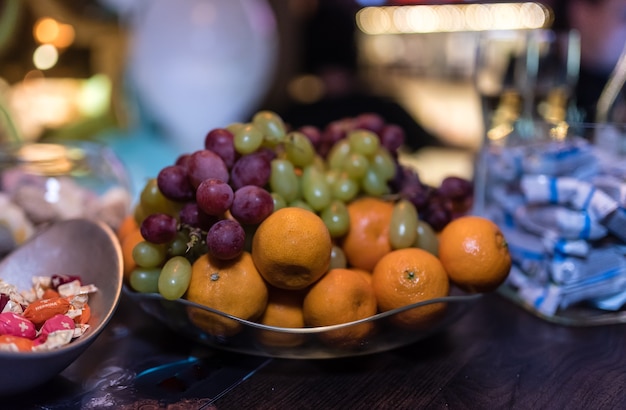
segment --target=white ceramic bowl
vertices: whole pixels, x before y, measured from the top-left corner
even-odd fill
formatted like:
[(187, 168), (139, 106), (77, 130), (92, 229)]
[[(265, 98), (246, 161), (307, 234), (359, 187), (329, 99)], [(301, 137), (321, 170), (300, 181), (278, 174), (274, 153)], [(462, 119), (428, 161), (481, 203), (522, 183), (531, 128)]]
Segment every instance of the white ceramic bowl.
[(86, 333), (66, 345), (54, 350), (42, 352), (0, 352), (0, 362), (4, 370), (0, 374), (0, 395), (4, 396), (24, 392), (45, 383), (60, 373), (85, 351), (103, 330), (113, 315), (118, 305), (121, 293), (123, 278), (123, 268), (121, 248), (111, 228), (101, 222), (96, 222), (85, 219), (71, 219), (52, 224), (0, 261), (0, 278), (22, 290), (32, 288), (31, 277), (36, 276), (51, 276), (55, 274), (67, 274), (80, 276), (83, 284), (94, 284), (98, 290), (89, 296), (91, 316), (88, 322), (89, 328)]

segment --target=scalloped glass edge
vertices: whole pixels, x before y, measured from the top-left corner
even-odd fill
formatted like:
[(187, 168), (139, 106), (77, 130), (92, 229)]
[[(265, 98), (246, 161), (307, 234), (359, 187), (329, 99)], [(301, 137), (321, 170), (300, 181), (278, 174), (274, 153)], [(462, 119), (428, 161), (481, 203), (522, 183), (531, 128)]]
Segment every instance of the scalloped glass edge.
[(512, 286), (510, 286), (505, 283), (498, 288), (496, 293), (511, 301), (525, 310), (539, 318), (551, 323), (567, 326), (578, 327), (622, 324), (626, 323), (626, 311), (622, 311), (610, 312), (582, 305), (571, 306), (565, 309), (560, 309), (553, 315), (547, 315), (541, 312), (522, 299)]
[[(199, 343), (223, 350), (259, 356), (294, 359), (319, 359), (358, 356), (382, 352), (405, 346), (428, 337), (455, 322), (466, 313), (484, 295), (478, 294), (451, 295), (409, 305), (356, 321), (323, 327), (285, 328), (266, 325), (232, 316), (226, 313), (184, 299), (168, 300), (157, 293), (138, 293), (124, 285), (123, 291), (148, 314), (154, 317), (175, 331)], [(422, 330), (409, 330), (390, 326), (383, 332), (378, 332), (366, 342), (349, 348), (328, 346), (321, 342), (310, 342), (314, 337), (365, 323), (385, 324), (388, 319), (399, 313), (436, 303), (446, 303), (445, 313), (433, 326)], [(240, 323), (244, 329), (244, 333), (228, 337), (220, 337), (209, 335), (200, 329), (169, 314), (172, 309), (186, 309), (191, 307), (209, 312)], [(255, 341), (249, 332), (268, 331), (291, 335), (301, 335), (308, 338), (305, 344), (298, 346), (271, 346)]]

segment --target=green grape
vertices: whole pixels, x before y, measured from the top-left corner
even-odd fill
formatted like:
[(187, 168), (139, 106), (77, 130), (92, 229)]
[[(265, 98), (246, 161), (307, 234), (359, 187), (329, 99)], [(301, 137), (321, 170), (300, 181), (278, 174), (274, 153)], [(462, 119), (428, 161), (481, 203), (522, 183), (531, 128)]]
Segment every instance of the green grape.
[(180, 210), (183, 205), (182, 203), (177, 203), (166, 198), (161, 192), (158, 187), (156, 178), (150, 178), (140, 193), (140, 205), (142, 209), (142, 220), (149, 215), (155, 213), (164, 213), (177, 218)]
[(358, 129), (349, 132), (347, 136), (350, 146), (352, 152), (358, 153), (368, 157), (372, 156), (378, 149), (380, 145), (380, 141), (378, 137), (374, 132), (368, 130)]
[(234, 122), (227, 126), (226, 129), (232, 133), (234, 135), (235, 133), (246, 125), (245, 123), (238, 122)]
[(350, 225), (350, 220), (348, 211), (345, 203), (339, 200), (333, 200), (328, 207), (323, 209), (320, 215), (321, 218), (324, 222), (333, 238), (337, 238), (343, 236), (348, 232)]
[(271, 161), (271, 172), (269, 182), (270, 190), (278, 194), (288, 203), (292, 202), (300, 197), (299, 181), (292, 163), (285, 159), (276, 158)]
[(132, 251), (132, 255), (133, 259), (138, 266), (146, 268), (153, 268), (161, 265), (164, 261), (166, 257), (166, 249), (164, 245), (156, 244), (144, 240), (136, 244)]
[(144, 268), (138, 267), (131, 272), (129, 278), (129, 283), (132, 289), (141, 293), (158, 293), (158, 282), (161, 270), (161, 267), (153, 268)]
[(307, 203), (316, 211), (320, 211), (328, 206), (332, 199), (332, 194), (331, 189), (327, 183), (325, 178), (325, 174), (320, 171), (314, 166), (309, 166), (304, 169), (301, 179), (301, 186), (302, 196)]
[(370, 159), (370, 165), (381, 177), (387, 181), (391, 180), (395, 176), (396, 172), (396, 165), (395, 161), (392, 156), (386, 148), (381, 146), (378, 149)]
[(263, 110), (256, 113), (253, 117), (252, 122), (264, 135), (264, 139), (270, 146), (274, 146), (285, 140), (286, 134), (286, 129), (282, 118), (274, 112), (267, 110)]
[(348, 265), (346, 256), (342, 248), (334, 244), (331, 249), (331, 258), (330, 262), (329, 269), (342, 268), (347, 268)]
[(314, 166), (318, 169), (323, 172), (327, 172), (327, 166), (326, 162), (324, 158), (317, 154), (315, 154), (314, 157), (312, 164)]
[(179, 231), (173, 241), (170, 242), (167, 251), (167, 255), (172, 256), (184, 256), (187, 252), (189, 239), (189, 233), (186, 229), (182, 231)]
[(350, 153), (350, 146), (348, 140), (343, 139), (335, 143), (329, 152), (327, 156), (327, 164), (330, 169), (342, 169), (343, 165), (346, 161), (348, 156)]
[(359, 153), (350, 153), (347, 157), (343, 165), (342, 169), (347, 173), (349, 177), (353, 179), (358, 180), (364, 177), (369, 167), (369, 160), (363, 155)]
[(331, 186), (332, 197), (336, 199), (340, 200), (346, 203), (352, 200), (359, 193), (360, 187), (359, 182), (352, 179), (343, 171), (337, 178), (335, 182)]
[(337, 169), (330, 169), (326, 171), (325, 172), (325, 176), (327, 184), (332, 187), (340, 177), (342, 171)]
[(274, 206), (274, 211), (283, 208), (287, 206), (287, 204), (283, 197), (279, 194), (275, 192), (272, 192), (271, 195), (273, 200)]
[(312, 212), (315, 212), (315, 210), (305, 201), (301, 199), (296, 199), (288, 204), (289, 207), (297, 207), (308, 210)]
[(388, 193), (389, 189), (387, 185), (387, 181), (379, 174), (372, 168), (368, 168), (367, 172), (361, 181), (361, 187), (363, 191), (369, 195), (378, 197)]
[(133, 216), (138, 226), (140, 226), (143, 221), (149, 214), (145, 211), (143, 206), (139, 203), (134, 207), (133, 212)]
[(236, 151), (242, 155), (251, 153), (257, 151), (262, 145), (264, 138), (263, 132), (253, 124), (248, 123), (235, 131), (233, 141)]
[(304, 167), (309, 165), (314, 162), (316, 154), (315, 149), (308, 137), (301, 132), (296, 131), (288, 133), (287, 140), (285, 144), (285, 148), (286, 158), (297, 167)]
[(394, 204), (389, 229), (389, 239), (392, 249), (399, 249), (412, 247), (417, 237), (418, 217), (418, 213), (414, 205), (409, 201), (405, 199), (401, 199)]
[(174, 300), (183, 296), (187, 290), (190, 282), (192, 270), (192, 265), (185, 257), (179, 256), (175, 256), (167, 261), (161, 270), (158, 280), (158, 291), (165, 299)]
[(438, 238), (435, 232), (431, 226), (425, 221), (419, 219), (417, 226), (416, 233), (417, 231), (416, 239), (413, 245), (415, 247), (423, 249), (427, 251), (436, 256), (438, 256), (438, 252), (439, 242)]

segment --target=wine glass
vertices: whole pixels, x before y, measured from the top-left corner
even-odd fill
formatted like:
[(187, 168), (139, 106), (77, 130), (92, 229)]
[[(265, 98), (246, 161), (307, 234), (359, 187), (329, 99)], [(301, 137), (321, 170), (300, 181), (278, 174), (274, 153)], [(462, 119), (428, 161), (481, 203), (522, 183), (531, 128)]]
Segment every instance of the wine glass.
[(526, 45), (527, 45), (522, 67), (524, 84), (522, 89), (524, 94), (524, 106), (523, 117), (530, 121), (536, 120), (543, 121), (555, 127), (570, 119), (577, 119), (574, 113), (570, 113), (573, 92), (578, 80), (580, 61), (580, 41), (579, 34), (575, 31), (558, 32), (551, 30), (535, 30), (527, 33)]
[[(516, 135), (522, 138), (533, 138), (539, 134), (547, 134), (558, 137), (567, 126), (568, 121), (574, 121), (579, 118), (572, 97), (578, 78), (580, 59), (580, 39), (577, 31), (567, 31), (559, 32), (550, 29), (493, 31), (483, 33), (479, 39), (474, 77), (476, 89), (481, 98), (486, 139), (490, 142), (503, 142), (517, 129)], [(546, 130), (536, 130), (537, 125), (544, 126)]]

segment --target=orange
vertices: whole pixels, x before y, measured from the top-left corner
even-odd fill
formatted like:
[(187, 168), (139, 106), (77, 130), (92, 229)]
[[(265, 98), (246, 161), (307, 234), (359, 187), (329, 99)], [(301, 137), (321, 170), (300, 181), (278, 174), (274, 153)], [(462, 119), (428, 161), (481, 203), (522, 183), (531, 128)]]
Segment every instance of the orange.
[(463, 216), (450, 222), (439, 234), (439, 242), (438, 255), (452, 282), (464, 290), (472, 292), (487, 292), (495, 290), (498, 286), (504, 282), (510, 271), (512, 262), (506, 240), (498, 225), (486, 218), (477, 216)]
[[(363, 276), (362, 273), (349, 269), (336, 268), (331, 270), (312, 286), (305, 296), (303, 306), (303, 312), (305, 324), (313, 327), (333, 325), (351, 322), (373, 316), (377, 313), (376, 299), (373, 288)], [(334, 330), (330, 330), (320, 334), (321, 340), (336, 347), (352, 347), (357, 346), (365, 340), (374, 330), (374, 322), (366, 322)]]
[(371, 284), (372, 282), (372, 273), (365, 270), (357, 268), (347, 268), (354, 271), (358, 273), (364, 278)]
[(393, 203), (376, 197), (363, 197), (353, 201), (347, 205), (350, 221), (350, 228), (343, 240), (342, 246), (349, 265), (358, 268), (371, 272), (379, 259), (392, 250), (389, 238), (389, 229), (393, 207)]
[(140, 228), (135, 218), (131, 215), (127, 215), (122, 221), (118, 227), (116, 233), (118, 239), (121, 243), (126, 236), (134, 231)]
[(126, 280), (128, 280), (132, 271), (137, 267), (132, 254), (133, 250), (136, 245), (145, 240), (141, 234), (139, 227), (126, 234), (121, 241), (122, 254), (123, 258), (123, 266), (124, 276)]
[(330, 234), (322, 219), (316, 213), (297, 207), (286, 207), (275, 211), (260, 224), (254, 234), (252, 245), (252, 257), (259, 272), (270, 284), (278, 288), (296, 290), (305, 288), (319, 279), (329, 269), (332, 247), (332, 242)]
[[(258, 322), (265, 325), (286, 328), (304, 328), (303, 307), (304, 291), (300, 291), (286, 290), (270, 286), (268, 302), (266, 308)], [(291, 333), (267, 330), (262, 330), (259, 334), (259, 339), (263, 344), (271, 346), (291, 347), (301, 345), (305, 340), (304, 335)]]
[[(388, 253), (378, 262), (372, 273), (372, 284), (378, 303), (379, 310), (383, 312), (436, 298), (448, 296), (450, 287), (449, 279), (445, 270), (438, 258), (427, 251), (417, 248), (404, 248)], [(440, 303), (434, 303), (401, 312), (390, 317), (391, 322), (403, 328), (416, 329), (428, 327), (444, 313), (446, 304)]]
[[(250, 254), (244, 251), (239, 257), (226, 261), (220, 260), (205, 254), (201, 256), (193, 263), (191, 278), (185, 299), (239, 318), (247, 320), (257, 320), (266, 308), (268, 297), (268, 291), (267, 286), (255, 267)], [(190, 319), (194, 324), (208, 333), (215, 336), (231, 336), (242, 330), (243, 326), (235, 320), (213, 313), (195, 308), (188, 308), (188, 314)]]

